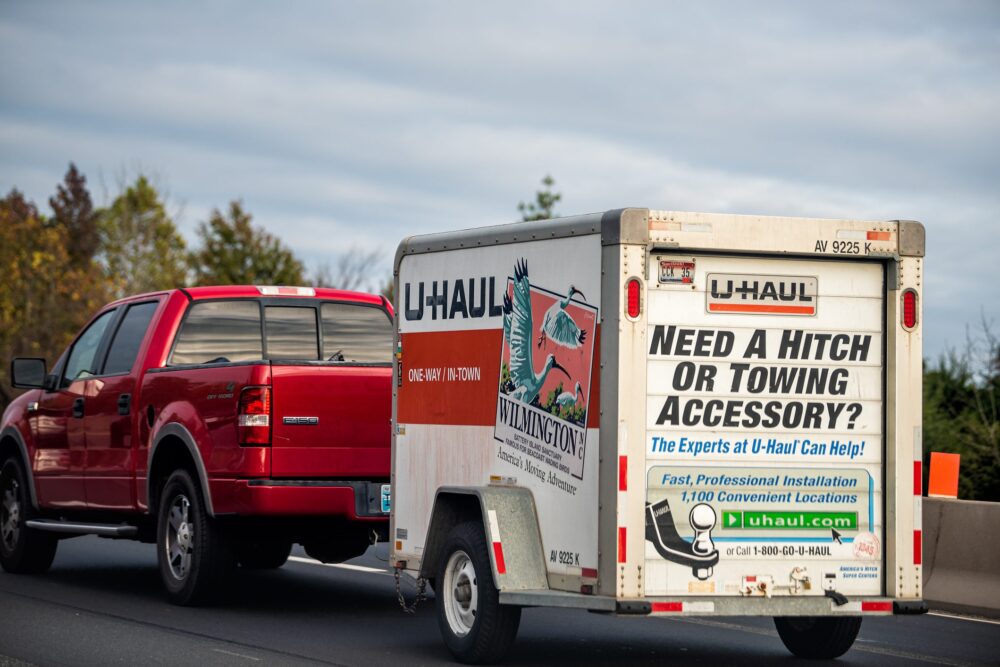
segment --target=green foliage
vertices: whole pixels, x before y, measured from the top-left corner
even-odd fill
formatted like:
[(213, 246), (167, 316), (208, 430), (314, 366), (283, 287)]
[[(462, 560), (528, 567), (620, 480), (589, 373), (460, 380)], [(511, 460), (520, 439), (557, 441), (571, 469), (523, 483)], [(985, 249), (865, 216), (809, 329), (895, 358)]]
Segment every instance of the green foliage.
[(518, 205), (518, 211), (521, 213), (523, 221), (528, 221), (549, 219), (555, 217), (554, 207), (562, 198), (562, 194), (551, 191), (556, 181), (549, 175), (546, 175), (540, 182), (545, 188), (536, 192), (535, 201), (526, 203), (521, 201)]
[(244, 210), (241, 201), (231, 201), (227, 216), (217, 209), (213, 211), (208, 222), (199, 224), (198, 233), (201, 243), (199, 250), (190, 255), (190, 262), (197, 285), (253, 284), (276, 285), (300, 285), (304, 283), (304, 266), (275, 236), (252, 224), (252, 216)]
[(1000, 501), (1000, 342), (984, 323), (982, 337), (968, 341), (962, 353), (952, 352), (942, 356), (934, 366), (925, 369), (923, 389), (924, 412), (923, 420), (925, 472), (929, 466), (929, 454), (934, 451), (961, 454), (959, 497), (963, 499)]
[(146, 177), (140, 175), (133, 185), (128, 186), (99, 217), (100, 243), (100, 258), (105, 268), (111, 293), (117, 298), (133, 294), (174, 288), (186, 284), (187, 270), (185, 243), (168, 214), (160, 195)]

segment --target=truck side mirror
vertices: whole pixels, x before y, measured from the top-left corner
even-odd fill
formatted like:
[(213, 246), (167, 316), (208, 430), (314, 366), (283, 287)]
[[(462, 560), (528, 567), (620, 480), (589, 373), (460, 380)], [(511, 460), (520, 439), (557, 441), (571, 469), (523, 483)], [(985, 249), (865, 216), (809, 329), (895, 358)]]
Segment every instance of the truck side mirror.
[(44, 359), (38, 358), (14, 358), (11, 363), (10, 375), (12, 387), (26, 389), (44, 388), (46, 383), (46, 363)]

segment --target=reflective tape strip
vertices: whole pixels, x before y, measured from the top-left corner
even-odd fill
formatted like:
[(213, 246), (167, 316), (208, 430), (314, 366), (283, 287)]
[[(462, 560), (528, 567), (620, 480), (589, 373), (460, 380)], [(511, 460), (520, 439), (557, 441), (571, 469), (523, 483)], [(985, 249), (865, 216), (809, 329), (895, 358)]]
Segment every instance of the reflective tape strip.
[(861, 612), (877, 612), (882, 613), (887, 612), (891, 613), (893, 610), (893, 603), (890, 601), (862, 601), (861, 606)]
[(620, 526), (618, 529), (618, 554), (617, 563), (626, 563), (626, 527)]
[(495, 510), (488, 510), (488, 517), (491, 540), (498, 574), (505, 574), (506, 570), (501, 538), (498, 523), (497, 515)]
[(651, 613), (713, 613), (715, 610), (714, 602), (708, 601), (695, 601), (691, 602), (671, 601), (665, 602), (652, 602), (651, 607)]
[(678, 601), (672, 602), (652, 602), (651, 609), (653, 613), (678, 613), (683, 611), (683, 603)]
[(619, 491), (627, 491), (627, 456), (623, 455), (619, 455)]
[(585, 578), (591, 578), (596, 579), (598, 576), (598, 572), (596, 568), (587, 568), (585, 567), (581, 569), (581, 576)]
[(913, 464), (914, 469), (913, 472), (913, 491), (914, 495), (919, 496), (922, 494), (922, 460), (915, 460)]
[(913, 557), (914, 565), (922, 565), (922, 530), (914, 530)]

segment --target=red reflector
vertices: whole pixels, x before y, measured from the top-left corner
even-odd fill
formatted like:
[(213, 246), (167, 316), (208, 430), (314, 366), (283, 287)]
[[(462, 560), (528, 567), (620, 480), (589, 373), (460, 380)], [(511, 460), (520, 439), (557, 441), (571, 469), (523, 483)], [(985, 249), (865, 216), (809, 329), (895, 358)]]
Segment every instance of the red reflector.
[(627, 491), (627, 456), (623, 455), (619, 455), (619, 491)]
[(893, 603), (890, 601), (862, 601), (862, 612), (893, 612)]
[(922, 565), (922, 530), (914, 530), (914, 542), (913, 546), (914, 552), (914, 565)]
[(651, 610), (653, 613), (670, 612), (683, 612), (683, 602), (655, 602), (651, 604)]
[(910, 329), (915, 327), (917, 320), (917, 293), (913, 290), (905, 290), (902, 296), (902, 323), (905, 328)]
[(627, 283), (627, 295), (626, 314), (631, 318), (638, 318), (640, 314), (640, 283), (638, 279), (632, 278)]
[(583, 578), (597, 578), (598, 573), (596, 568), (582, 568), (581, 573)]
[(237, 420), (237, 425), (240, 443), (251, 445), (269, 445), (271, 441), (271, 426), (270, 422), (271, 410), (270, 387), (264, 386), (243, 388), (240, 397)]
[(493, 542), (493, 547), (496, 565), (498, 574), (505, 574), (506, 570), (504, 556), (501, 542)]
[(623, 526), (618, 528), (618, 563), (626, 563), (626, 527)]

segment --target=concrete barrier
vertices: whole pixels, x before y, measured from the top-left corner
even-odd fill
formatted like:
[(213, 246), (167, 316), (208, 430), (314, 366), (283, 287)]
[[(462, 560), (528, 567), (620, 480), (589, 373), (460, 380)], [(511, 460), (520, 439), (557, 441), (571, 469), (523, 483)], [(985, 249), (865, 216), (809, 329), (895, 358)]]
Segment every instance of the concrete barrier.
[(1000, 503), (929, 498), (923, 498), (923, 562), (924, 598), (933, 608), (1000, 617)]

